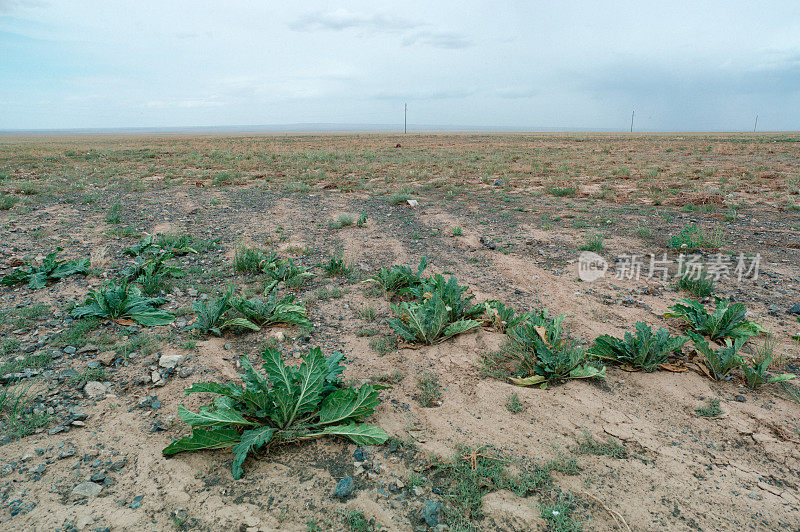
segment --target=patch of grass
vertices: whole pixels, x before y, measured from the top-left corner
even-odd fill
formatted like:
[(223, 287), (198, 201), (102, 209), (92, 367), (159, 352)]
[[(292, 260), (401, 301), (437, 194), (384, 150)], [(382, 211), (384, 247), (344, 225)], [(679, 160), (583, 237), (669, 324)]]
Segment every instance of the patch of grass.
[(707, 232), (696, 225), (689, 225), (681, 230), (678, 234), (674, 235), (670, 238), (669, 244), (671, 248), (679, 251), (690, 252), (703, 249), (717, 250), (724, 244), (721, 230), (717, 229)]
[(709, 297), (713, 294), (714, 288), (714, 282), (713, 278), (707, 277), (706, 272), (702, 271), (699, 275), (695, 275), (688, 272), (681, 276), (676, 283), (676, 289), (688, 292), (699, 298)]
[(20, 345), (19, 341), (15, 339), (4, 339), (0, 345), (0, 356), (4, 357), (9, 355), (19, 349)]
[(346, 227), (351, 226), (355, 223), (355, 219), (352, 215), (348, 214), (340, 214), (337, 218), (335, 222), (330, 222), (329, 225), (332, 229), (340, 229)]
[(395, 385), (401, 383), (405, 376), (403, 373), (398, 370), (388, 374), (382, 374), (376, 377), (376, 379), (378, 382), (390, 385)]
[(598, 234), (594, 234), (585, 242), (579, 247), (579, 251), (587, 251), (598, 252), (602, 251), (603, 247), (603, 239), (602, 235)]
[(394, 336), (382, 335), (373, 338), (369, 343), (370, 348), (374, 350), (380, 357), (397, 350), (398, 345), (397, 340)]
[(51, 344), (57, 347), (73, 346), (77, 348), (83, 347), (88, 343), (91, 333), (95, 331), (102, 321), (98, 318), (85, 318), (80, 320), (74, 320), (71, 327), (63, 332), (55, 336), (51, 340)]
[(358, 337), (371, 337), (376, 335), (380, 332), (374, 328), (364, 327), (359, 329), (356, 333)]
[(362, 212), (359, 216), (358, 220), (357, 221), (357, 226), (360, 228), (365, 226), (367, 222), (367, 217), (366, 213)]
[(440, 406), (442, 397), (442, 391), (438, 376), (434, 373), (429, 371), (424, 371), (417, 379), (417, 386), (419, 390), (418, 400), (421, 406), (428, 408)]
[(96, 381), (107, 381), (109, 376), (107, 371), (101, 367), (89, 368), (83, 372), (70, 378), (70, 383), (78, 387), (84, 386), (87, 382)]
[(402, 189), (396, 193), (391, 195), (387, 200), (390, 204), (395, 205), (399, 205), (405, 203), (412, 198), (411, 192), (406, 189)]
[(606, 456), (618, 459), (626, 459), (630, 456), (628, 450), (617, 440), (612, 438), (604, 442), (597, 442), (588, 432), (584, 431), (582, 438), (579, 442), (578, 448), (578, 452), (582, 454), (586, 454)]
[(110, 224), (120, 224), (122, 221), (122, 216), (123, 206), (120, 201), (116, 201), (116, 202), (112, 204), (108, 211), (106, 215), (106, 222)]
[(326, 262), (321, 265), (322, 268), (326, 276), (330, 277), (339, 276), (347, 276), (351, 274), (353, 270), (351, 266), (348, 265), (342, 255), (342, 251), (337, 249), (333, 254)]
[(451, 231), (452, 236), (455, 237), (461, 236), (463, 235), (463, 231), (461, 227), (453, 227)]
[(336, 299), (340, 298), (345, 294), (344, 290), (337, 287), (321, 287), (314, 292), (315, 299), (322, 301), (332, 299)]
[(24, 371), (26, 369), (38, 369), (46, 367), (52, 360), (52, 355), (48, 352), (31, 354), (6, 362), (0, 366), (0, 375), (4, 375), (10, 373), (16, 373)]
[(508, 467), (513, 461), (485, 447), (478, 448), (460, 447), (452, 458), (447, 461), (435, 458), (431, 464), (432, 473), (431, 478), (435, 490), (440, 493), (446, 502), (441, 509), (444, 522), (454, 530), (464, 531), (481, 530), (479, 524), (484, 517), (482, 510), (483, 496), (497, 490), (508, 490), (519, 496), (525, 497), (551, 484), (550, 474), (546, 469), (536, 468), (529, 470), (523, 467), (519, 474), (512, 474)]
[(268, 259), (270, 255), (267, 251), (261, 249), (242, 246), (238, 246), (235, 250), (233, 262), (234, 270), (241, 273), (261, 273), (261, 269), (262, 262)]
[(514, 393), (507, 395), (505, 405), (507, 410), (512, 413), (517, 413), (525, 409), (524, 404), (520, 400), (516, 391)]
[(718, 416), (723, 413), (720, 406), (720, 399), (708, 399), (704, 405), (700, 407), (696, 410), (697, 414), (704, 417), (713, 418)]
[(654, 239), (654, 234), (652, 230), (648, 227), (644, 226), (641, 226), (633, 233), (638, 237), (643, 239), (650, 240)]
[(370, 322), (370, 323), (375, 321), (377, 316), (377, 312), (374, 306), (369, 305), (365, 305), (359, 312), (359, 317), (365, 321)]
[(0, 210), (9, 210), (20, 200), (16, 196), (4, 194), (5, 193), (0, 193)]
[(571, 494), (560, 493), (554, 501), (549, 504), (541, 505), (541, 517), (549, 523), (547, 530), (551, 532), (578, 532), (582, 530), (581, 524), (572, 519), (572, 514), (576, 508), (574, 499)]
[(118, 226), (110, 228), (107, 234), (110, 236), (121, 238), (126, 238), (139, 237), (140, 233), (134, 228), (130, 226)]
[(547, 193), (553, 196), (560, 197), (575, 197), (578, 191), (577, 187), (571, 186), (559, 187), (561, 186), (551, 186), (546, 189)]
[(53, 419), (45, 413), (34, 410), (32, 406), (33, 398), (30, 393), (30, 385), (19, 385), (0, 388), (0, 419), (3, 433), (15, 438), (21, 438), (32, 434), (38, 429), (47, 425)]

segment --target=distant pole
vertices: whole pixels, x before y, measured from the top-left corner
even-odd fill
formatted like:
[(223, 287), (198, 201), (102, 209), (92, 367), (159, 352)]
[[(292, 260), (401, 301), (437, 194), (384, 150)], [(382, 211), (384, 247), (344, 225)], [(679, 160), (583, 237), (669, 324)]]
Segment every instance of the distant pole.
[(753, 127), (753, 132), (756, 132), (757, 125), (758, 119), (758, 113), (755, 118), (754, 129)]
[(407, 134), (407, 103), (405, 103), (404, 106), (404, 134)]
[(630, 129), (631, 134), (633, 130), (634, 119), (635, 111), (636, 110), (632, 111), (631, 122)]

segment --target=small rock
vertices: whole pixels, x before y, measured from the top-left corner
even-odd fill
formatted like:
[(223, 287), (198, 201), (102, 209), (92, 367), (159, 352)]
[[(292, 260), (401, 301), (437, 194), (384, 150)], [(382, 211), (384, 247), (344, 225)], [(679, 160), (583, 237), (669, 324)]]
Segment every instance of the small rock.
[(197, 290), (193, 288), (189, 288), (187, 291), (188, 296), (192, 297), (196, 297), (198, 295), (198, 291)]
[(91, 399), (101, 399), (105, 397), (107, 389), (107, 385), (103, 383), (96, 381), (88, 381), (84, 387), (84, 392), (87, 397)]
[(409, 199), (408, 201), (407, 199), (407, 203), (410, 207), (414, 207), (418, 206), (418, 201), (414, 199)]
[(504, 185), (504, 181), (501, 179), (496, 179), (493, 183), (494, 186), (502, 186)]
[(93, 482), (84, 482), (79, 484), (74, 487), (71, 493), (73, 496), (80, 497), (94, 497), (100, 494), (103, 488), (103, 486)]
[(796, 303), (786, 311), (790, 314), (800, 315), (800, 303)]
[(365, 460), (365, 456), (363, 451), (361, 448), (357, 448), (353, 453), (353, 457), (354, 461), (358, 462), (362, 462)]
[(79, 350), (78, 351), (79, 354), (83, 354), (91, 352), (95, 352), (98, 351), (98, 347), (92, 344), (87, 344)]
[(737, 395), (733, 398), (738, 402), (745, 403), (746, 401), (746, 397), (742, 395)]
[(159, 359), (159, 366), (163, 368), (175, 368), (180, 362), (182, 358), (182, 355), (162, 355)]
[(91, 481), (97, 483), (102, 483), (105, 481), (106, 477), (106, 473), (104, 472), (100, 472), (93, 474), (90, 478)]
[(75, 354), (76, 352), (76, 348), (73, 346), (67, 346), (63, 348), (63, 352), (67, 354)]
[(105, 351), (97, 354), (97, 361), (101, 363), (102, 365), (106, 366), (110, 366), (116, 360), (117, 356), (114, 351)]
[(422, 496), (424, 494), (424, 490), (422, 487), (418, 486), (414, 486), (412, 489), (413, 494), (418, 497)]
[(48, 430), (48, 434), (50, 435), (54, 435), (68, 430), (66, 426), (60, 425), (56, 425)]
[(141, 505), (141, 503), (144, 497), (144, 495), (139, 495), (134, 497), (130, 505), (129, 504), (129, 508), (134, 509), (138, 509)]
[(438, 515), (441, 507), (441, 503), (430, 500), (426, 500), (423, 508), (420, 513), (420, 520), (425, 522), (426, 525), (430, 527), (435, 527), (439, 524), (438, 519), (439, 519)]
[(342, 479), (338, 482), (333, 494), (334, 497), (343, 500), (347, 499), (353, 493), (354, 489), (354, 483), (353, 478), (348, 476)]
[(75, 527), (79, 530), (81, 530), (87, 527), (93, 523), (93, 519), (89, 516), (84, 515), (78, 518), (75, 523)]

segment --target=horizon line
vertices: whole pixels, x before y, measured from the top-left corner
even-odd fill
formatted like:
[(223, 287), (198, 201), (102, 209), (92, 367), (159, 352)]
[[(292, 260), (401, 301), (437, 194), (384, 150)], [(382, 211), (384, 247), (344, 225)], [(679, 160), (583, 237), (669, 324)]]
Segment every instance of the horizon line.
[[(402, 124), (391, 124), (308, 122), (281, 124), (233, 125), (165, 126), (135, 126), (56, 128), (16, 128), (0, 129), (0, 135), (9, 136), (19, 135), (122, 134), (141, 133), (145, 134), (230, 133), (376, 133), (406, 134)], [(487, 126), (421, 124), (408, 127), (408, 134), (447, 132), (454, 133), (503, 133), (616, 133), (620, 134), (653, 133), (748, 133), (753, 134), (798, 133), (800, 130), (774, 130), (698, 129), (677, 130), (663, 129), (634, 130), (611, 128), (555, 127)]]

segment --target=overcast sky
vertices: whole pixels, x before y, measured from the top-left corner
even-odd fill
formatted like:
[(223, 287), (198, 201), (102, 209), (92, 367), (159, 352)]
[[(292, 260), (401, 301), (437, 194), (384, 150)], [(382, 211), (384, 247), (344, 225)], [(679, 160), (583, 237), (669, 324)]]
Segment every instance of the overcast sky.
[(527, 128), (628, 128), (633, 108), (638, 130), (751, 130), (757, 113), (762, 130), (800, 130), (800, 1), (553, 1), (487, 2), (469, 1), (242, 2), (238, 1), (0, 0), (0, 129), (194, 126), (316, 123), (402, 124), (403, 102), (409, 102), (409, 124)]

